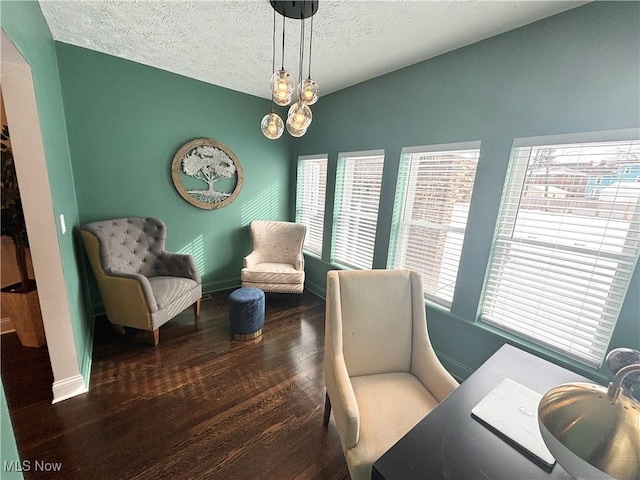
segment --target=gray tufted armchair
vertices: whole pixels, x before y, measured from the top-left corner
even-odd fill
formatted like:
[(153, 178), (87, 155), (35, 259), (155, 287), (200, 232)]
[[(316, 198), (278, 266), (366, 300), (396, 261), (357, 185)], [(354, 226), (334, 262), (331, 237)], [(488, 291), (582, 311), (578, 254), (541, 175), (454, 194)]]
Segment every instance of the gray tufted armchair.
[(89, 223), (81, 226), (81, 235), (110, 322), (121, 329), (125, 326), (153, 332), (153, 343), (157, 346), (159, 338), (158, 328), (193, 303), (196, 321), (199, 314), (202, 292), (201, 279), (193, 258), (189, 255), (176, 254), (165, 251), (166, 225), (160, 220), (152, 218), (131, 217)]

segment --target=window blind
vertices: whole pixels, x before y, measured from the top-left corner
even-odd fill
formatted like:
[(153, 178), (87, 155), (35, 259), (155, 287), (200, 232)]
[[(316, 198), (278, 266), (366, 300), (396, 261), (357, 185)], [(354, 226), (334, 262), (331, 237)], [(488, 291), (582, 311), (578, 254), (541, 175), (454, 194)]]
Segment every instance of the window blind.
[(640, 169), (640, 141), (617, 141), (558, 145), (528, 146), (514, 148), (503, 194), (480, 311), (482, 320), (592, 366), (600, 366), (606, 352), (640, 252), (640, 185), (634, 180)]
[(296, 194), (296, 222), (306, 225), (307, 229), (303, 247), (305, 251), (321, 256), (322, 252), (324, 224), (325, 201), (328, 159), (326, 155), (322, 156), (307, 156), (299, 158), (298, 163)]
[(422, 277), (425, 297), (450, 308), (454, 292), (479, 154), (479, 144), (474, 142), (477, 148), (455, 149), (428, 151), (428, 147), (403, 151), (399, 173), (388, 265), (389, 268), (407, 268), (419, 272)]
[(331, 261), (356, 269), (372, 269), (373, 256), (377, 225), (378, 210), (383, 169), (384, 154), (376, 152), (369, 152), (361, 154), (341, 154), (339, 158), (336, 180), (336, 199), (334, 213)]

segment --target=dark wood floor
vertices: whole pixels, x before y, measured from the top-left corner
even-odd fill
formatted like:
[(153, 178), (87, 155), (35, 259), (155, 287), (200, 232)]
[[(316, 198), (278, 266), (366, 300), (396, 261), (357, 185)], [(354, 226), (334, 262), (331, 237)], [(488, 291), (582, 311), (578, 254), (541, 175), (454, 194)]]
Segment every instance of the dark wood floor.
[[(348, 474), (333, 421), (326, 430), (322, 427), (323, 385), (324, 302), (310, 293), (301, 296), (268, 294), (265, 327), (261, 339), (243, 342), (230, 339), (227, 315), (227, 291), (211, 295), (203, 301), (200, 322), (195, 325), (189, 309), (160, 329), (160, 344), (156, 347), (149, 346), (148, 336), (130, 333), (120, 338), (103, 319), (97, 319), (90, 392), (51, 406), (51, 378), (41, 372), (32, 373), (22, 367), (21, 348), (12, 334), (2, 337), (3, 379), (19, 451), (23, 460), (63, 463), (60, 474), (25, 472), (25, 478), (104, 479), (348, 479)], [(38, 368), (43, 367), (33, 358), (36, 354), (28, 348), (23, 359)], [(46, 348), (38, 350), (46, 357)]]

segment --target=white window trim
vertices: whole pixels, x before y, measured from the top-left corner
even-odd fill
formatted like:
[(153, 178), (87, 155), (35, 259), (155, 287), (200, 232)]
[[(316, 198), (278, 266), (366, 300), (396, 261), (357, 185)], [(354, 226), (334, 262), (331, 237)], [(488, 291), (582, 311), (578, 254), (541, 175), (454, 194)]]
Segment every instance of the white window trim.
[(373, 150), (341, 152), (338, 155), (338, 160), (355, 157), (368, 157), (385, 156), (385, 149), (377, 149)]
[[(476, 150), (480, 151), (481, 145), (481, 141), (468, 141), (461, 142), (427, 145), (403, 147), (401, 151), (400, 168), (407, 157), (417, 154), (442, 153), (459, 151), (464, 150)], [(453, 226), (438, 224), (426, 221), (414, 220), (404, 220), (404, 225), (413, 225), (425, 227), (430, 229), (462, 234), (466, 233), (466, 227)], [(408, 252), (406, 247), (398, 246), (397, 241), (391, 246), (388, 256), (387, 268), (405, 263), (406, 256)], [(392, 228), (397, 228), (400, 226), (395, 224), (395, 219), (397, 215), (402, 216), (404, 212), (413, 210), (414, 198), (405, 198), (403, 206), (397, 205), (403, 211), (397, 212), (393, 211), (394, 221)], [(423, 292), (426, 299), (450, 310), (451, 306), (451, 302), (445, 299), (433, 295), (428, 292)], [(415, 191), (415, 183), (418, 179), (410, 177), (407, 185), (405, 185), (403, 195), (407, 196), (407, 192)], [(400, 260), (396, 262), (395, 255), (401, 255)], [(392, 235), (396, 235), (399, 233), (392, 231)], [(409, 241), (408, 236), (404, 241)], [(398, 201), (397, 197), (394, 202)]]
[[(328, 169), (328, 154), (315, 154), (313, 155), (302, 155), (298, 157), (296, 176), (296, 209), (295, 207), (296, 222), (300, 221), (299, 216), (298, 193), (298, 185), (301, 163), (306, 161), (323, 160), (327, 163), (327, 171)], [(322, 223), (321, 240), (320, 251), (317, 251), (307, 245), (303, 245), (304, 252), (322, 259), (322, 251), (324, 247), (324, 218), (326, 214), (326, 192), (328, 180), (328, 176), (325, 180), (324, 205), (322, 205), (323, 216)], [(307, 235), (305, 241), (309, 235), (309, 226), (307, 226)]]
[(401, 151), (401, 155), (408, 155), (422, 153), (436, 152), (454, 150), (465, 150), (480, 149), (481, 145), (481, 141), (470, 141), (439, 144), (418, 146), (413, 146), (403, 147)]
[(522, 137), (514, 139), (512, 145), (512, 149), (519, 147), (532, 147), (542, 145), (557, 145), (575, 143), (591, 143), (612, 141), (625, 141), (635, 138), (640, 138), (640, 128), (632, 128), (628, 129), (621, 129), (600, 131), (559, 134), (543, 136)]
[[(344, 185), (338, 185), (338, 177), (342, 162), (346, 161), (350, 158), (369, 157), (383, 157), (383, 172), (380, 181), (382, 183), (384, 173), (385, 149), (377, 149), (375, 150), (355, 151), (343, 152), (339, 152), (336, 173), (334, 197), (334, 205), (332, 221), (332, 237), (331, 242), (330, 263), (350, 269), (360, 269), (361, 267), (353, 265), (340, 259), (336, 259), (336, 251), (337, 219), (339, 212), (338, 208), (341, 204), (343, 199), (338, 199), (338, 193), (341, 192)], [(380, 198), (378, 198), (377, 214), (379, 214), (380, 202)], [(376, 217), (376, 233), (378, 223)], [(373, 263), (373, 250), (371, 253)], [(374, 234), (374, 243), (376, 239)], [(375, 249), (375, 245), (371, 248)]]
[[(546, 136), (517, 138), (512, 142), (511, 156), (519, 148), (571, 144), (626, 141), (640, 140), (640, 129), (632, 128), (606, 131), (577, 133)], [(486, 284), (492, 264), (497, 237), (495, 233), (483, 286), (483, 294), (478, 307), (478, 321), (483, 322), (482, 313)], [(598, 365), (570, 353), (563, 351), (559, 348), (555, 348), (543, 345), (544, 348), (548, 348), (564, 356), (593, 367), (601, 366), (602, 358)], [(517, 171), (513, 174), (523, 178), (505, 179), (505, 189), (510, 179), (512, 183), (518, 181), (522, 185), (526, 172), (526, 168), (521, 172)], [(505, 199), (501, 199), (501, 209), (498, 221), (504, 216), (502, 212)], [(600, 252), (600, 257), (607, 257), (606, 252)], [(506, 205), (513, 205), (509, 198)], [(580, 248), (575, 248), (571, 250), (578, 252)], [(631, 270), (633, 274), (633, 268), (637, 268), (637, 263)], [(511, 193), (515, 196), (516, 194), (512, 189)], [(518, 199), (522, 195), (517, 193)], [(611, 332), (613, 336), (614, 325)], [(498, 225), (495, 227), (497, 233)], [(498, 325), (494, 327), (501, 329)], [(529, 341), (537, 342), (527, 339)]]

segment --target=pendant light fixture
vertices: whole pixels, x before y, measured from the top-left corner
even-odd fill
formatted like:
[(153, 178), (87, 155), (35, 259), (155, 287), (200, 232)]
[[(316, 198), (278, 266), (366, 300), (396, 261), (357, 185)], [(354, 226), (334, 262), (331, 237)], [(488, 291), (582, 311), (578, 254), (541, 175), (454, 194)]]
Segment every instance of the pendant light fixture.
[[(272, 78), (272, 105), (271, 112), (263, 117), (261, 123), (261, 129), (264, 135), (270, 139), (279, 139), (284, 130), (284, 122), (278, 114), (274, 112), (274, 107), (275, 97), (273, 84), (275, 76), (279, 72), (275, 72)], [(272, 70), (275, 70), (275, 49), (276, 15), (274, 10), (272, 44)], [(284, 41), (284, 24), (283, 26), (283, 43)], [(283, 52), (283, 59), (284, 57), (284, 50)]]
[[(286, 17), (283, 17), (282, 32), (282, 43), (281, 68), (273, 73), (270, 84), (272, 95), (272, 99), (277, 105), (286, 106), (290, 104), (294, 90), (294, 84), (293, 79), (288, 71), (284, 69), (285, 53), (285, 35)], [(275, 32), (275, 9), (274, 11), (274, 34)]]
[[(319, 97), (319, 91), (318, 84), (311, 77), (311, 50), (313, 34), (313, 16), (318, 10), (318, 0), (298, 1), (291, 1), (271, 0), (270, 3), (274, 11), (273, 46), (273, 56), (272, 67), (275, 71), (275, 35), (276, 27), (275, 12), (283, 16), (282, 37), (282, 59), (281, 68), (273, 73), (271, 80), (272, 112), (264, 116), (261, 123), (262, 132), (267, 138), (276, 139), (281, 136), (285, 125), (279, 115), (275, 113), (273, 105), (286, 106), (291, 105), (294, 89), (297, 94), (297, 101), (292, 104), (288, 112), (286, 124), (287, 131), (294, 137), (300, 137), (305, 134), (312, 121), (312, 113), (309, 105), (315, 104)], [(285, 26), (286, 18), (301, 19), (297, 88), (294, 88), (294, 81), (291, 75), (284, 67), (285, 35)], [(308, 78), (303, 80), (305, 40), (305, 18), (311, 18), (311, 28), (309, 44), (309, 62)]]
[[(298, 93), (298, 101), (293, 104), (288, 111), (288, 116), (286, 124), (287, 130), (292, 136), (297, 137), (304, 135), (312, 120), (312, 112), (308, 105), (302, 101), (300, 93)], [(301, 20), (300, 37), (300, 43), (299, 64), (298, 69), (299, 75), (298, 92), (300, 92), (300, 88), (302, 85), (302, 80), (304, 60), (304, 43), (305, 23), (304, 18)]]
[(271, 139), (275, 139), (280, 138), (284, 130), (284, 123), (280, 116), (276, 113), (272, 111), (272, 112), (264, 116), (261, 122), (261, 129), (263, 133), (267, 138)]
[(298, 83), (297, 91), (298, 99), (308, 105), (312, 105), (316, 103), (319, 97), (319, 88), (318, 83), (311, 79), (311, 57), (313, 34), (313, 16), (311, 16), (311, 27), (309, 45), (309, 57), (308, 64), (309, 62), (308, 78)]

